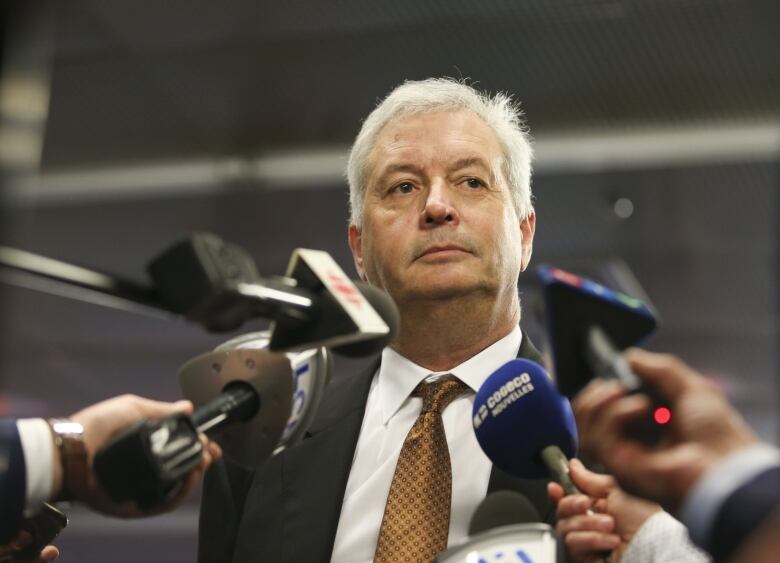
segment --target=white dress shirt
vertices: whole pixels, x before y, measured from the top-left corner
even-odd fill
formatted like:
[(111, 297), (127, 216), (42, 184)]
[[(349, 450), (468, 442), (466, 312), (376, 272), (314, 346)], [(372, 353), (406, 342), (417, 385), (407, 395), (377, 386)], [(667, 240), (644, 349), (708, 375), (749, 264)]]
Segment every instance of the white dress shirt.
[[(372, 562), (388, 494), (401, 448), (406, 436), (420, 413), (423, 399), (409, 396), (420, 382), (443, 376), (444, 372), (432, 373), (388, 348), (382, 352), (381, 365), (371, 384), (364, 417), (344, 497), (331, 561), (335, 563)], [(455, 400), (444, 410), (442, 418), (450, 452), (452, 472), (452, 498), (448, 545), (459, 543), (466, 538), (472, 514), (487, 492), (491, 463), (479, 446), (472, 427), (472, 406), (475, 394), (487, 377), (504, 364), (517, 356), (523, 335), (517, 325), (511, 333), (460, 365), (448, 371), (470, 387), (470, 391)]]
[(52, 491), (54, 464), (54, 447), (51, 430), (47, 422), (43, 419), (19, 419), (16, 423), (24, 456), (26, 477), (26, 504), (25, 515), (30, 515), (36, 512), (42, 503), (50, 499)]

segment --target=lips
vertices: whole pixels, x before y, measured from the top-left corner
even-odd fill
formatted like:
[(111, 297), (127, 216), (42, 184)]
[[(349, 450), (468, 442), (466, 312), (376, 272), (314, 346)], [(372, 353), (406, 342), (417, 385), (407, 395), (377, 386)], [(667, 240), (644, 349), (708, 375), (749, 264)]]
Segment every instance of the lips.
[(456, 245), (447, 244), (443, 245), (434, 245), (427, 248), (418, 256), (418, 258), (442, 252), (451, 251), (468, 252), (464, 249)]

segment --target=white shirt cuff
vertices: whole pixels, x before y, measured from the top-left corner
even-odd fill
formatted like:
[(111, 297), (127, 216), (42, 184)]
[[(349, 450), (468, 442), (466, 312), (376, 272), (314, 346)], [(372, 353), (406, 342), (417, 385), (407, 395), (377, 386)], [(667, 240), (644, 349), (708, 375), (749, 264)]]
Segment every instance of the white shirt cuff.
[(708, 545), (713, 524), (723, 502), (736, 490), (767, 469), (780, 465), (780, 450), (766, 444), (757, 444), (734, 452), (725, 458), (703, 476), (687, 494), (681, 506), (679, 514), (681, 521), (688, 527), (692, 541), (701, 546)]
[(710, 561), (709, 556), (692, 544), (687, 531), (683, 524), (664, 511), (659, 511), (646, 520), (632, 538), (626, 550), (621, 557), (622, 563), (643, 563), (659, 561), (666, 563), (706, 563)]
[(17, 420), (17, 426), (19, 433), (25, 461), (26, 483), (26, 505), (25, 514), (29, 515), (36, 512), (42, 503), (51, 498), (54, 467), (54, 445), (51, 430), (47, 422), (43, 419), (23, 419)]

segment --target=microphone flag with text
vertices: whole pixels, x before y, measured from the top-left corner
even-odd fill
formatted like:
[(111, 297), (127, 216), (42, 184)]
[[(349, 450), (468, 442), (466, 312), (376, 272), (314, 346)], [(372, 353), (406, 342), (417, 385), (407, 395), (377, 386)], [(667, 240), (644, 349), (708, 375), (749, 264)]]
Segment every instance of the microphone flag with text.
[(511, 475), (526, 478), (547, 478), (551, 475), (569, 493), (578, 492), (569, 478), (567, 460), (576, 455), (578, 441), (575, 420), (569, 401), (560, 394), (553, 381), (539, 364), (525, 359), (515, 359), (505, 364), (488, 377), (477, 392), (473, 406), (472, 419), (474, 430), (479, 444), (489, 459), (500, 468)]

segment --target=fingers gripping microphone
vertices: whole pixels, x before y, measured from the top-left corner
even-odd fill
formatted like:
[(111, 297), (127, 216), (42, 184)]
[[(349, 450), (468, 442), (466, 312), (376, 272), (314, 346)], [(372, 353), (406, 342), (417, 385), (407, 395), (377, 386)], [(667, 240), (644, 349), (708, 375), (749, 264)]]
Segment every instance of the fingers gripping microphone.
[(574, 417), (568, 400), (561, 395), (543, 368), (537, 363), (522, 359), (517, 359), (509, 362), (490, 375), (478, 391), (473, 406), (473, 425), (478, 442), (490, 460), (509, 474), (526, 478), (546, 478), (552, 475), (569, 494), (578, 492), (569, 477), (567, 460), (576, 454), (577, 444), (577, 435)]
[(556, 561), (557, 545), (557, 537), (550, 526), (541, 522), (537, 511), (526, 497), (514, 491), (498, 491), (487, 496), (476, 509), (471, 521), (468, 540), (441, 553), (435, 560), (440, 563), (506, 563), (511, 562), (526, 563), (530, 561), (540, 563), (552, 563)]

